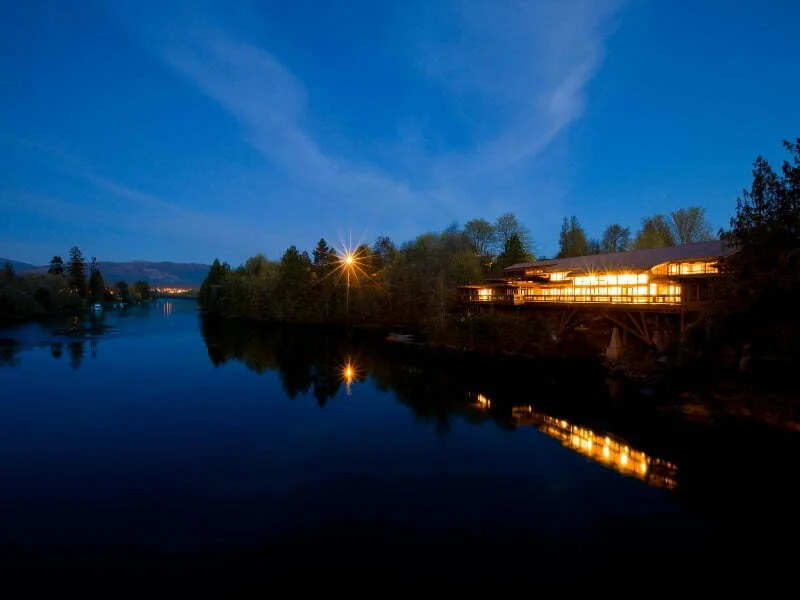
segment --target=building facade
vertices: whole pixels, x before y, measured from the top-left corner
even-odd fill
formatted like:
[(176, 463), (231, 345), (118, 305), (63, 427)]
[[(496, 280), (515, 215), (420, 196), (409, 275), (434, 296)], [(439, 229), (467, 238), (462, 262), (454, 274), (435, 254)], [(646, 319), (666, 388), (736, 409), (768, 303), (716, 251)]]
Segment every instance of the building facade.
[(589, 306), (606, 309), (674, 311), (698, 308), (713, 299), (714, 288), (713, 281), (719, 277), (719, 259), (730, 252), (719, 240), (679, 246), (548, 260), (515, 264), (505, 269), (504, 277), (459, 287), (459, 297), (463, 303), (476, 305), (547, 306)]

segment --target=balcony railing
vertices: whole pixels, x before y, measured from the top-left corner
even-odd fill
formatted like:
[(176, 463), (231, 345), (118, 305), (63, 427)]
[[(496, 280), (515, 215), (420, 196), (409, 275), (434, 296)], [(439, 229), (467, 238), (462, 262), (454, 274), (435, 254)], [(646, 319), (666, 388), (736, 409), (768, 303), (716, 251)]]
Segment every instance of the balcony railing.
[(545, 304), (590, 304), (639, 305), (680, 306), (682, 297), (673, 295), (582, 295), (562, 294), (558, 295), (486, 294), (481, 295), (475, 294), (465, 294), (461, 296), (462, 302), (483, 304), (506, 305)]

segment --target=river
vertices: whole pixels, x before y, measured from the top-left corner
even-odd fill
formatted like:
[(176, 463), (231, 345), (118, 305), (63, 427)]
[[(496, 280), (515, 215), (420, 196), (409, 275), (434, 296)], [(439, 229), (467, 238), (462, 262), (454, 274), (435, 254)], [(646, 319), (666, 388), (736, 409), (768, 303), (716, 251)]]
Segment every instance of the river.
[(202, 320), (192, 300), (165, 300), (87, 317), (83, 336), (58, 335), (58, 327), (33, 324), (0, 331), (0, 364), (0, 557), (7, 569), (184, 566), (260, 573), (298, 568), (346, 573), (378, 570), (464, 581), (491, 578), (629, 579), (647, 573), (653, 586), (662, 578), (717, 577), (717, 564), (753, 566), (782, 558), (776, 541), (795, 536), (798, 494), (793, 482), (800, 445), (796, 435), (748, 423), (697, 424), (654, 410), (646, 396), (621, 396), (599, 367), (583, 362), (503, 360), (467, 355), (450, 355), (384, 341), (373, 334)]

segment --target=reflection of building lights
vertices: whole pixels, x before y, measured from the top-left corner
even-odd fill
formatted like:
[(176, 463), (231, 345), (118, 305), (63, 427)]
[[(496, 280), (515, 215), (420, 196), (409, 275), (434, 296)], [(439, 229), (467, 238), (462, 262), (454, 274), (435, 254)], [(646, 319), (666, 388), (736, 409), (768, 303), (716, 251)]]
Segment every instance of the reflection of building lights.
[[(534, 411), (531, 405), (512, 408), (512, 414), (516, 425), (533, 425), (542, 432), (559, 440), (564, 446), (625, 475), (634, 477), (654, 486), (672, 489), (676, 487), (676, 466), (666, 461), (646, 455), (643, 451), (632, 448), (619, 439), (603, 433), (597, 433), (587, 428), (572, 424), (564, 419), (559, 419)], [(488, 410), (490, 402), (486, 397), (480, 394), (474, 394), (474, 407)]]

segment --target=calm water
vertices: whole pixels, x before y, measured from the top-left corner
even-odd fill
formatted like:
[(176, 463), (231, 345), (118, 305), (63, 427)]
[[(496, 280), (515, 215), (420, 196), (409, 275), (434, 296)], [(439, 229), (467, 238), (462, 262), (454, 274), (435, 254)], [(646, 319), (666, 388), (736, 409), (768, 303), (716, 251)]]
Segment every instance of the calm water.
[(573, 363), (493, 362), (476, 356), (445, 357), (360, 334), (202, 322), (192, 301), (177, 300), (100, 315), (85, 338), (69, 338), (35, 324), (1, 332), (0, 363), (0, 549), (6, 567), (180, 566), (265, 571), (297, 568), (332, 569), (342, 572), (389, 568), (403, 576), (480, 577), (567, 576), (571, 578), (632, 577), (643, 572), (712, 575), (711, 557), (751, 564), (771, 553), (773, 540), (796, 530), (798, 496), (794, 484), (799, 447), (795, 436), (732, 423), (708, 428), (651, 411), (646, 396), (627, 397), (592, 366)]

